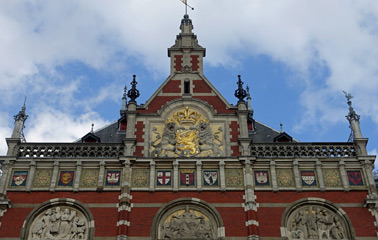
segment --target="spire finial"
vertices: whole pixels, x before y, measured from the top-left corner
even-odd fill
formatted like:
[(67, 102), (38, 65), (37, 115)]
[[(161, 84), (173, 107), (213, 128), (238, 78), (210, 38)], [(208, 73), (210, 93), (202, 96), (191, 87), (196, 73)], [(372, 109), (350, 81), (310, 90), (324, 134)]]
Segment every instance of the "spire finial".
[(131, 88), (128, 92), (127, 95), (130, 99), (130, 102), (132, 102), (136, 103), (136, 97), (137, 99), (140, 95), (139, 90), (136, 89), (136, 86), (138, 82), (136, 80), (136, 75), (133, 75), (133, 81), (131, 83)]
[(244, 99), (247, 95), (246, 90), (243, 89), (243, 84), (245, 84), (241, 81), (241, 77), (242, 76), (238, 75), (238, 83), (237, 81), (238, 88), (239, 89), (235, 90), (235, 94), (233, 95), (239, 99), (238, 103), (245, 102)]
[(120, 111), (121, 115), (121, 116), (125, 114), (125, 112), (127, 109), (127, 87), (125, 84), (124, 89), (124, 91), (122, 99), (122, 106)]
[(283, 129), (283, 125), (284, 124), (280, 123), (280, 132), (283, 133), (284, 132)]
[(91, 133), (94, 133), (94, 123), (92, 123), (91, 126)]
[(194, 8), (188, 5), (187, 0), (180, 0), (181, 2), (185, 4), (185, 15), (187, 15), (187, 10), (188, 6), (191, 10), (194, 10)]
[(356, 113), (353, 108), (352, 105), (352, 101), (350, 100), (354, 97), (351, 94), (344, 91), (343, 91), (347, 100), (348, 108), (349, 108), (349, 112), (347, 116), (346, 117), (350, 123), (352, 121), (350, 120), (354, 120), (358, 122), (359, 122), (360, 116), (361, 115), (356, 114)]
[(20, 138), (22, 142), (26, 142), (23, 131), (24, 127), (24, 123), (28, 117), (28, 116), (26, 113), (26, 96), (24, 102), (24, 103), (21, 109), (18, 114), (14, 116), (15, 123), (13, 131), (11, 138)]
[(355, 138), (360, 139), (358, 138), (363, 138), (359, 123), (360, 117), (354, 110), (352, 106), (352, 101), (350, 100), (354, 97), (351, 94), (344, 91), (343, 91), (347, 100), (347, 102), (349, 110), (348, 114), (346, 116), (347, 120), (349, 121), (351, 130), (351, 134), (348, 141), (352, 141), (352, 137), (354, 140)]

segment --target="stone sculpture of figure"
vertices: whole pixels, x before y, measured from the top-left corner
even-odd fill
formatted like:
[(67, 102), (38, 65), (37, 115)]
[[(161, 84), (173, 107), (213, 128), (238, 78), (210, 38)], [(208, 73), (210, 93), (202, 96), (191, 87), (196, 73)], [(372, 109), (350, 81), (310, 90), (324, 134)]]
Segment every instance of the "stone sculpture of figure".
[(71, 211), (67, 208), (66, 208), (61, 216), (61, 220), (59, 232), (59, 237), (62, 239), (68, 239), (70, 238), (71, 230), (71, 222), (76, 213), (75, 211), (69, 212)]
[(71, 239), (84, 239), (84, 235), (86, 227), (85, 226), (85, 222), (78, 217), (75, 217), (72, 224), (71, 233)]
[(59, 207), (47, 209), (45, 212), (35, 219), (30, 230), (28, 240), (61, 240), (82, 239), (86, 239), (85, 233), (86, 229), (86, 221), (78, 216), (76, 211), (65, 208), (62, 212)]
[(307, 222), (306, 216), (304, 215), (304, 211), (302, 210), (300, 211), (299, 211), (294, 220), (295, 224), (296, 222), (297, 230), (301, 231), (304, 238), (308, 238), (308, 233), (306, 224)]
[(318, 239), (317, 227), (316, 222), (316, 217), (314, 213), (311, 211), (313, 211), (312, 207), (310, 207), (307, 216), (307, 220), (306, 224), (307, 228), (308, 236), (309, 239)]
[(151, 152), (151, 156), (154, 157), (165, 157), (174, 156), (174, 153), (176, 149), (176, 134), (177, 130), (176, 123), (173, 122), (168, 119), (165, 125), (162, 136), (161, 142), (157, 144), (156, 143), (160, 138), (160, 134), (156, 133), (156, 129), (155, 128), (155, 133), (159, 135), (157, 135), (157, 140), (152, 143), (152, 145), (155, 149)]
[(343, 228), (338, 217), (334, 217), (334, 224), (331, 229), (330, 232), (330, 234), (332, 239), (343, 239), (345, 238)]
[(210, 221), (205, 221), (204, 217), (202, 216), (201, 215), (199, 223), (195, 232), (196, 232), (196, 237), (199, 239), (213, 239), (214, 237), (211, 230), (211, 226), (209, 222)]
[[(212, 131), (207, 120), (202, 120), (197, 126), (192, 128), (198, 130), (199, 142), (199, 147), (201, 151), (211, 151), (211, 154), (208, 156), (219, 156), (223, 155), (223, 153), (220, 149), (220, 144), (218, 144), (213, 140), (213, 136)], [(217, 140), (219, 141), (219, 137), (218, 134), (221, 133), (221, 127), (218, 132), (215, 135)]]

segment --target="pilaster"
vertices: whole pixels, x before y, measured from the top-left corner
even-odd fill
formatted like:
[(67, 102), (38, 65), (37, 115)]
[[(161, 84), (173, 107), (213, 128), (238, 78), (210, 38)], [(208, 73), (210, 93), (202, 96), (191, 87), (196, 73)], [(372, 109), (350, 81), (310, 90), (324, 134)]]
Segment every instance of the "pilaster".
[(105, 163), (103, 159), (102, 161), (100, 161), (99, 179), (98, 181), (97, 190), (98, 191), (103, 191), (104, 181), (105, 167)]
[(177, 160), (173, 162), (173, 191), (176, 192), (178, 191), (179, 177), (178, 169), (179, 165), (178, 161)]
[(293, 163), (294, 174), (295, 180), (296, 188), (298, 192), (302, 191), (301, 180), (299, 170), (299, 164), (298, 160), (294, 160)]
[(51, 192), (55, 192), (57, 178), (58, 176), (59, 165), (59, 161), (55, 160), (57, 161), (54, 161), (53, 166), (53, 173), (50, 187), (49, 191)]
[(347, 176), (345, 169), (345, 163), (342, 159), (339, 163), (339, 168), (342, 181), (343, 187), (346, 192), (350, 190), (350, 188)]
[(270, 163), (270, 170), (271, 174), (272, 182), (273, 191), (276, 192), (278, 191), (277, 179), (276, 172), (276, 162), (273, 160), (271, 160)]
[(225, 176), (225, 162), (223, 160), (219, 162), (220, 174), (220, 175), (221, 191), (226, 191)]
[(155, 189), (155, 169), (156, 165), (155, 161), (151, 160), (150, 163), (150, 184), (149, 191), (153, 192)]
[(26, 191), (29, 192), (31, 191), (32, 182), (34, 178), (36, 166), (36, 163), (33, 159), (30, 163), (30, 170), (29, 172), (27, 181), (26, 186)]
[(6, 191), (9, 178), (11, 171), (12, 171), (13, 161), (8, 160), (4, 160), (6, 161), (2, 162), (2, 176), (0, 179), (0, 199), (7, 199), (6, 196)]
[(202, 191), (202, 163), (199, 159), (196, 163), (197, 179), (197, 191)]
[(322, 163), (320, 161), (316, 161), (316, 170), (318, 178), (320, 190), (323, 191), (325, 191), (325, 187), (323, 175), (322, 170)]
[(75, 178), (73, 191), (76, 192), (80, 191), (79, 190), (79, 186), (81, 174), (82, 167), (82, 163), (81, 161), (77, 161), (76, 165), (76, 169)]

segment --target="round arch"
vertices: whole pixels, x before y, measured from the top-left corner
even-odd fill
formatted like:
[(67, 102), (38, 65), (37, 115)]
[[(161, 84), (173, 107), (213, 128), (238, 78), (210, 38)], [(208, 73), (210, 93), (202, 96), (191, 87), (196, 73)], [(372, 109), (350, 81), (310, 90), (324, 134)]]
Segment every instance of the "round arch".
[(45, 202), (31, 211), (24, 222), (20, 235), (20, 239), (30, 240), (41, 239), (53, 239), (57, 238), (68, 239), (93, 239), (95, 230), (94, 225), (94, 219), (92, 214), (89, 209), (80, 202), (74, 199), (66, 198), (56, 198)]
[(327, 200), (319, 198), (307, 198), (298, 200), (292, 203), (284, 212), (281, 219), (281, 230), (282, 236), (289, 240), (294, 239), (355, 239), (355, 232), (351, 222), (345, 211), (344, 211), (331, 202)]
[(181, 198), (172, 201), (160, 208), (156, 215), (155, 215), (151, 229), (151, 239), (216, 239), (222, 240), (225, 239), (225, 230), (222, 219), (217, 210), (206, 202), (202, 200), (194, 198)]

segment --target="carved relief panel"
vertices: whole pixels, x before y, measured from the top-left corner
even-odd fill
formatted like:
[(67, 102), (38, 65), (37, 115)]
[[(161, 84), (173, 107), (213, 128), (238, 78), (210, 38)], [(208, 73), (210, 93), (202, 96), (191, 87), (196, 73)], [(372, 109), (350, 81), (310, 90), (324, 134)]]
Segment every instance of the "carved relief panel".
[(38, 215), (33, 222), (29, 231), (28, 239), (32, 240), (47, 239), (63, 240), (67, 239), (88, 239), (88, 223), (83, 214), (75, 209), (70, 207), (65, 206), (63, 207), (56, 207), (50, 208)]
[(345, 217), (340, 211), (327, 207), (327, 204), (304, 204), (299, 207), (296, 206), (292, 207), (293, 209), (289, 215), (286, 220), (286, 235), (287, 239), (345, 239), (353, 239), (351, 236), (351, 227)]
[(79, 203), (72, 199), (53, 199), (42, 204), (40, 208), (33, 210), (31, 214), (27, 218), (21, 232), (21, 239), (34, 240), (53, 240), (92, 239), (94, 235), (94, 227), (93, 218), (88, 209), (84, 207)]
[(153, 157), (215, 157), (224, 156), (223, 137), (224, 134), (222, 124), (211, 124), (207, 118), (203, 117), (201, 113), (198, 112), (185, 107), (185, 109), (181, 109), (175, 112), (165, 120), (164, 125), (160, 124), (153, 125), (151, 129), (151, 145), (150, 156)]

